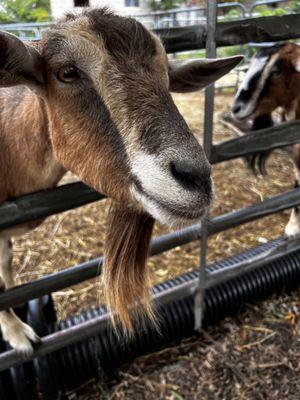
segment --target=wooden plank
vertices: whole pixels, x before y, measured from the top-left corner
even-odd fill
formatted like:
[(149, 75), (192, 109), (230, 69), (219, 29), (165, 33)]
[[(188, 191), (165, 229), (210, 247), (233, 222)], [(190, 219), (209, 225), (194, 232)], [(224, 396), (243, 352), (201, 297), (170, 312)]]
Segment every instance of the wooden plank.
[(300, 143), (300, 120), (288, 123), (285, 123), (269, 128), (253, 132), (221, 143), (213, 146), (210, 161), (212, 163), (217, 163), (248, 155), (266, 151), (282, 147), (293, 144)]
[[(217, 47), (224, 46), (239, 45), (251, 42), (273, 42), (300, 38), (300, 13), (281, 16), (274, 16), (254, 18), (249, 18), (241, 20), (222, 22), (217, 24), (216, 40)], [(207, 34), (205, 24), (194, 26), (157, 29), (153, 31), (160, 36), (168, 53), (201, 49), (205, 48)]]

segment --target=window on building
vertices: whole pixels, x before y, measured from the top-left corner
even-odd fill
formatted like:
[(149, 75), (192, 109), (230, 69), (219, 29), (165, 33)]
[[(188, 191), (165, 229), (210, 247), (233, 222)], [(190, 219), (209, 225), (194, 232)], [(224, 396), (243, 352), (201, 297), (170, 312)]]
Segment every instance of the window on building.
[(125, 0), (125, 6), (128, 7), (139, 7), (139, 0)]
[(89, 0), (74, 0), (74, 6), (77, 7), (88, 7), (89, 5)]

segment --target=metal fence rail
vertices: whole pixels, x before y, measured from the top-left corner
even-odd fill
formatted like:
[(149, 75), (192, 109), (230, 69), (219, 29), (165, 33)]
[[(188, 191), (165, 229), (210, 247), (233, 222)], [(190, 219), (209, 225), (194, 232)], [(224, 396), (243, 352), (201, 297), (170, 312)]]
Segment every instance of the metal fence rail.
[[(81, 183), (75, 183), (69, 185), (24, 196), (14, 201), (0, 206), (0, 229), (2, 229), (31, 220), (35, 220), (98, 200), (105, 197)], [(215, 39), (217, 45), (228, 45), (245, 43), (251, 35), (251, 40), (269, 41), (300, 37), (300, 14), (278, 17), (271, 17), (220, 23), (215, 31), (216, 13), (212, 12), (209, 16), (209, 56), (213, 56)], [(205, 134), (205, 148), (209, 153), (211, 149), (211, 160), (215, 163), (296, 142), (300, 122), (286, 124), (214, 145), (212, 140), (213, 112), (206, 113)], [(83, 281), (101, 274), (102, 257), (59, 272), (8, 290), (0, 295), (0, 310), (10, 307), (51, 292)], [(208, 236), (292, 207), (300, 204), (300, 187), (273, 197), (257, 204), (213, 218), (205, 224), (205, 230)], [(42, 355), (93, 334), (108, 322), (100, 318), (51, 336), (44, 339), (42, 346), (35, 352), (34, 357)], [(166, 31), (159, 30), (165, 41), (168, 51), (189, 50), (191, 46), (203, 48), (207, 31), (198, 26), (191, 28), (176, 28)], [(235, 265), (230, 272), (212, 274), (207, 272), (201, 276), (205, 279), (201, 283), (203, 291), (214, 282), (218, 282), (243, 273), (248, 269), (255, 268), (266, 260), (272, 259), (283, 251), (287, 252), (300, 246), (298, 239), (278, 248), (260, 259), (254, 258), (251, 263)], [(203, 224), (198, 224), (188, 228), (154, 239), (152, 243), (151, 254), (156, 254), (200, 238), (203, 233)], [(22, 362), (14, 350), (0, 355), (0, 371)], [(212, 109), (214, 92), (208, 88), (206, 96), (206, 110)], [(181, 289), (194, 291), (199, 285), (198, 279), (191, 287)], [(202, 254), (202, 268), (205, 268), (205, 255)], [(169, 293), (164, 293), (164, 301), (168, 301)], [(216, 7), (215, 0), (209, 0)]]
[[(139, 13), (130, 15), (152, 29), (167, 28), (172, 28), (182, 26), (197, 25), (201, 24), (205, 25), (207, 11), (206, 7), (187, 7), (183, 8), (179, 8), (162, 11), (157, 11), (145, 13)], [(25, 40), (40, 40), (42, 32), (50, 26), (52, 22), (30, 22), (28, 23), (8, 23), (0, 25), (0, 29), (13, 33)], [(254, 10), (260, 6), (271, 6), (289, 2), (289, 0), (260, 0), (255, 2), (249, 7), (237, 1), (218, 3), (216, 6), (218, 11), (234, 9), (239, 12), (239, 19), (248, 18), (255, 16)], [(217, 16), (219, 21), (223, 21), (226, 17), (222, 14)]]
[(3, 230), (9, 227), (31, 221), (36, 221), (54, 214), (69, 210), (104, 198), (105, 196), (97, 192), (93, 189), (80, 182), (76, 182), (51, 189), (44, 190), (30, 194), (22, 196), (13, 201), (3, 203), (0, 207), (0, 230)]

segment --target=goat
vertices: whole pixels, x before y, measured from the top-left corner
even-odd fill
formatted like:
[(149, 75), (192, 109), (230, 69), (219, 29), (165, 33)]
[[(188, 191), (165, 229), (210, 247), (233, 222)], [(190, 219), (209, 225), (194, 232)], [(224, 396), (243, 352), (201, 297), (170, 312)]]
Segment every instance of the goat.
[[(154, 219), (173, 227), (186, 225), (200, 220), (210, 205), (212, 197), (210, 165), (201, 146), (191, 132), (174, 104), (169, 91), (188, 92), (200, 89), (224, 75), (240, 62), (241, 56), (220, 59), (170, 63), (160, 39), (134, 19), (118, 16), (105, 8), (84, 10), (79, 14), (68, 14), (45, 31), (41, 40), (36, 43), (24, 43), (11, 34), (0, 31), (0, 203), (26, 193), (56, 186), (66, 171), (71, 171), (79, 176), (85, 183), (112, 198), (103, 267), (104, 285), (108, 307), (128, 333), (132, 330), (132, 317), (138, 308), (140, 314), (154, 318), (148, 294), (146, 262)], [(32, 354), (33, 346), (39, 339), (33, 330), (16, 316), (13, 310), (0, 311), (0, 323), (4, 339), (14, 348), (26, 357)], [(11, 269), (12, 253), (12, 236), (22, 235), (38, 223), (29, 223), (0, 232), (0, 276), (2, 291), (15, 285)]]
[[(269, 48), (261, 49), (254, 57), (233, 102), (232, 111), (234, 117), (239, 120), (253, 119), (253, 130), (263, 129), (274, 125), (274, 119), (271, 113), (280, 107), (280, 119), (283, 121), (291, 121), (300, 118), (300, 48), (297, 44), (291, 43), (275, 44)], [(292, 211), (289, 221), (285, 229), (285, 235), (288, 237), (293, 237), (300, 234), (300, 219), (299, 208), (295, 207)], [(298, 187), (300, 183), (300, 143), (293, 146), (293, 159), (295, 167), (295, 187)], [(265, 171), (264, 165), (270, 153), (269, 151), (258, 156), (261, 172)], [(256, 154), (250, 158), (251, 167), (255, 167)]]

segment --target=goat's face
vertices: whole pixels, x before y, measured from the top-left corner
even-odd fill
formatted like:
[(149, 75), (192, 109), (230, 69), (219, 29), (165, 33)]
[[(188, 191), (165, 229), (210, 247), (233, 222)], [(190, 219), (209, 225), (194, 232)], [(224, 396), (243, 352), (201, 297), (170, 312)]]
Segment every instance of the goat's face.
[[(119, 17), (105, 10), (89, 10), (79, 16), (70, 15), (47, 31), (35, 48), (26, 46), (12, 36), (3, 34), (5, 48), (12, 47), (10, 51), (23, 67), (17, 84), (24, 83), (32, 87), (45, 99), (48, 111), (51, 140), (57, 158), (62, 165), (80, 176), (82, 180), (108, 196), (143, 209), (159, 220), (169, 225), (185, 224), (200, 218), (205, 212), (210, 203), (212, 195), (210, 166), (202, 148), (191, 132), (176, 108), (168, 90), (186, 92), (199, 89), (225, 74), (240, 61), (240, 57), (218, 60), (187, 63), (170, 66), (161, 41), (134, 19)], [(10, 74), (3, 74), (0, 84), (12, 78)], [(15, 69), (22, 67), (12, 63)], [(4, 69), (10, 68), (8, 62)]]
[(300, 87), (300, 48), (297, 44), (287, 43), (285, 44), (275, 45), (269, 48), (260, 50), (254, 57), (239, 89), (236, 95), (232, 108), (233, 116), (237, 119), (241, 120), (260, 116), (269, 115), (278, 107), (289, 108), (294, 100), (299, 97)]

